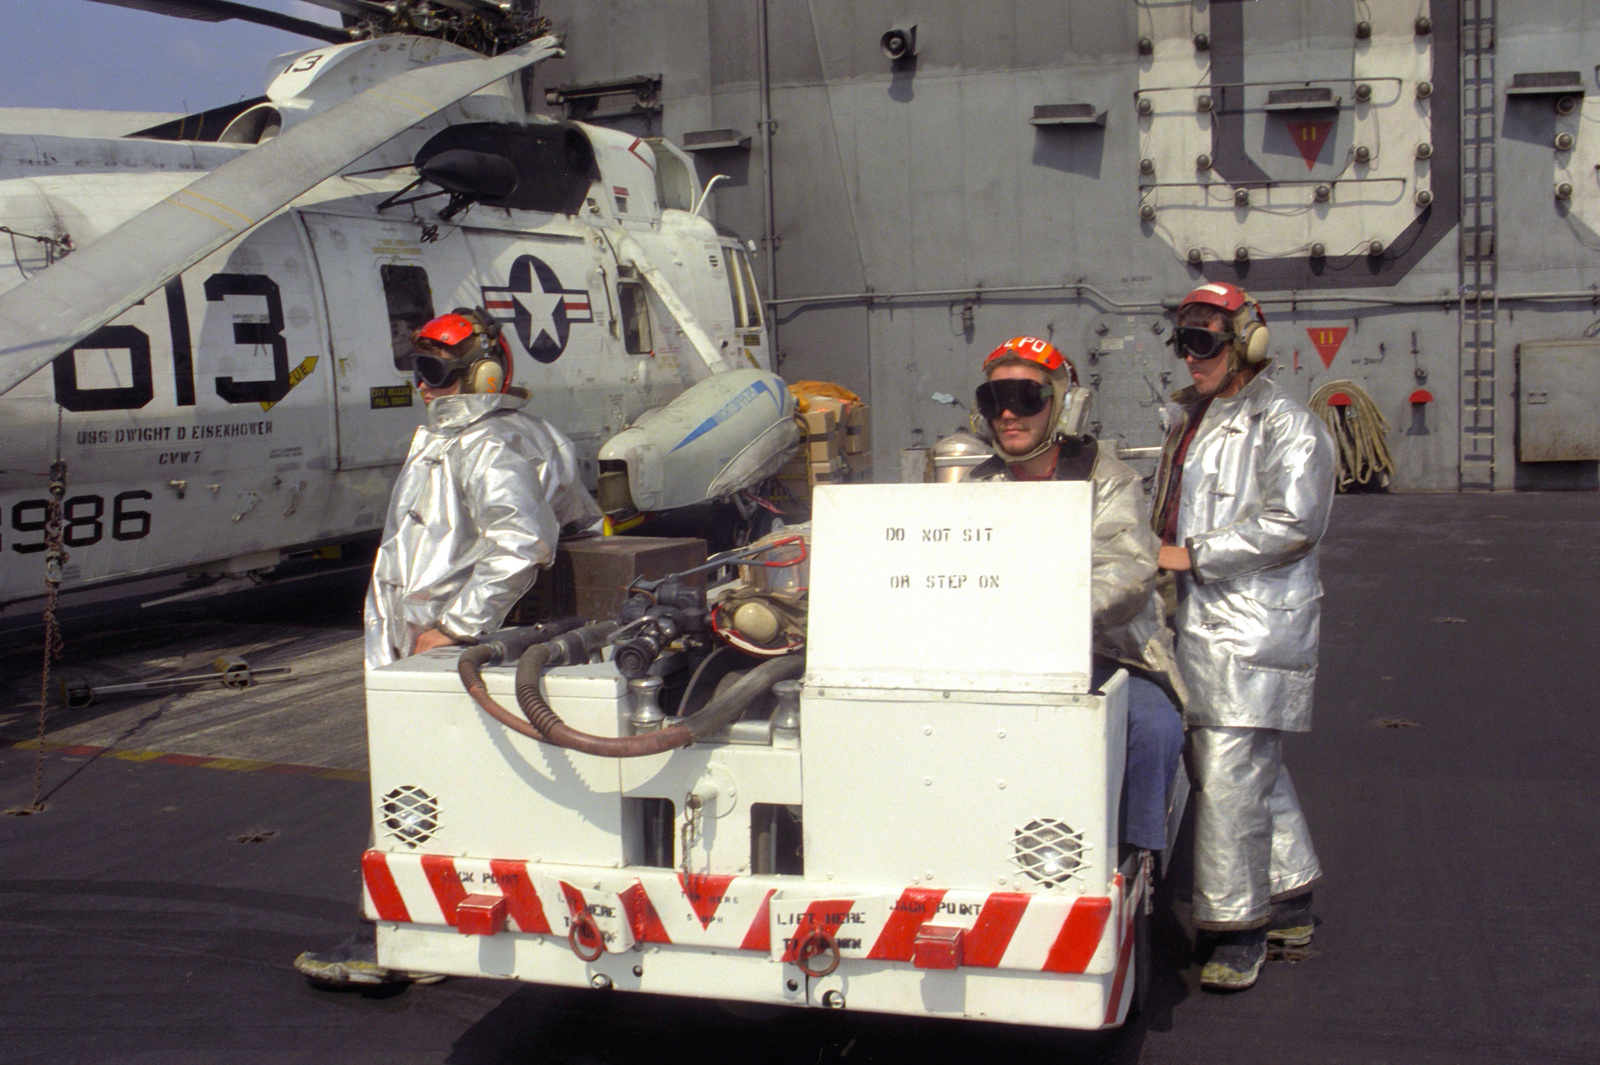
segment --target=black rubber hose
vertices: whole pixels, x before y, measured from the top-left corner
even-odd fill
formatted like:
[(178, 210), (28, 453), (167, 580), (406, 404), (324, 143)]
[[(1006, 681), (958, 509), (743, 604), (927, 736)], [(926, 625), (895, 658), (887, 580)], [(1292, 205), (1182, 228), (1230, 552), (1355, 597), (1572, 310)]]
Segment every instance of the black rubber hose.
[(586, 622), (582, 617), (569, 617), (535, 625), (501, 630), (463, 652), (458, 659), (457, 669), (464, 686), (470, 694), (475, 686), (483, 686), (481, 670), (519, 657), (530, 647), (547, 641), (581, 626)]
[(757, 699), (768, 693), (778, 681), (800, 677), (805, 671), (805, 658), (803, 654), (791, 654), (763, 661), (711, 699), (704, 707), (685, 718), (674, 727), (687, 729), (695, 741), (702, 740), (739, 719)]
[[(692, 695), (697, 691), (700, 682), (710, 666), (719, 660), (724, 654), (732, 651), (731, 645), (721, 644), (712, 650), (699, 664), (692, 674), (679, 698), (678, 707), (680, 713), (687, 710), (690, 705)], [(731, 669), (720, 675), (726, 676)]]
[(583, 627), (546, 643), (532, 646), (519, 659), (515, 682), (518, 705), (532, 726), (546, 742), (580, 752), (606, 757), (639, 757), (689, 745), (693, 736), (686, 728), (675, 726), (644, 734), (621, 737), (601, 737), (579, 731), (564, 723), (539, 692), (540, 680), (548, 667), (585, 661), (617, 626), (615, 622), (605, 622)]
[(618, 625), (614, 620), (584, 626), (529, 647), (519, 656), (515, 680), (515, 690), (519, 706), (526, 712), (528, 692), (537, 697), (539, 683), (545, 670), (551, 666), (576, 663), (586, 661), (593, 652)]
[(531, 646), (547, 641), (588, 624), (587, 619), (579, 616), (572, 616), (531, 625), (500, 630), (483, 639), (479, 644), (494, 647), (495, 657), (489, 664), (494, 665), (515, 661)]

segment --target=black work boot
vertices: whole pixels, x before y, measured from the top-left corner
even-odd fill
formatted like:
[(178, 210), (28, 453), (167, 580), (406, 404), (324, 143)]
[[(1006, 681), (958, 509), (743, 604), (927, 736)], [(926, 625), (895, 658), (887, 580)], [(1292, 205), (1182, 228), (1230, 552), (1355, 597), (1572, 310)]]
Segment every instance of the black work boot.
[(1315, 929), (1315, 922), (1311, 911), (1312, 893), (1308, 892), (1293, 898), (1272, 903), (1267, 930), (1268, 941), (1273, 944), (1294, 948), (1301, 948), (1310, 945)]
[(1244, 931), (1217, 933), (1211, 956), (1202, 969), (1201, 984), (1203, 989), (1214, 991), (1241, 991), (1254, 986), (1266, 957), (1267, 933), (1265, 927)]

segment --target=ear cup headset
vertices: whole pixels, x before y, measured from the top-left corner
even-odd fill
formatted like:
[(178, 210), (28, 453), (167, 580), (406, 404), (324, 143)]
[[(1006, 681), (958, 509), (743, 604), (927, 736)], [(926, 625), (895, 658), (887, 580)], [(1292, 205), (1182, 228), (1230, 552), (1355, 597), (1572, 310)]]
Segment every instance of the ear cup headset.
[(1264, 313), (1256, 300), (1245, 291), (1229, 283), (1213, 282), (1200, 286), (1185, 297), (1180, 306), (1200, 305), (1217, 308), (1229, 317), (1229, 332), (1213, 332), (1205, 328), (1181, 325), (1175, 329), (1170, 342), (1179, 358), (1191, 355), (1199, 359), (1213, 358), (1225, 342), (1234, 341), (1233, 351), (1241, 363), (1256, 365), (1267, 361), (1270, 338)]
[(418, 347), (413, 356), (413, 372), (416, 383), (443, 389), (459, 379), (463, 384), (463, 392), (474, 394), (492, 394), (504, 392), (509, 385), (511, 360), (508, 346), (501, 334), (501, 326), (479, 308), (458, 308), (451, 313), (434, 318), (419, 329), (414, 339)]

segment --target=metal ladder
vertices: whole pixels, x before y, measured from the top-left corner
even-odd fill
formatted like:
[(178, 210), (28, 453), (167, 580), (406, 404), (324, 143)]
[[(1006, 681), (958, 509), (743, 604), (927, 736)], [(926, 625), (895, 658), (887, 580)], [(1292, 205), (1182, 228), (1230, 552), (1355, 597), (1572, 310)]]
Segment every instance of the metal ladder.
[(1495, 425), (1497, 292), (1495, 178), (1495, 0), (1461, 0), (1461, 148), (1462, 206), (1460, 241), (1460, 384), (1459, 485), (1462, 490), (1492, 490), (1495, 482)]

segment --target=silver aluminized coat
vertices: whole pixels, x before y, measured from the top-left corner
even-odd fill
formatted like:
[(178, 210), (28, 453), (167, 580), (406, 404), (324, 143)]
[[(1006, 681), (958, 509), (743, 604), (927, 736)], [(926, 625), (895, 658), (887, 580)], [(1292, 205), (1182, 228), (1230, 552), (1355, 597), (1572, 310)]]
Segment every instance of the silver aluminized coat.
[[(1148, 521), (1139, 473), (1103, 449), (1097, 449), (1089, 478), (1093, 488), (1091, 596), (1095, 653), (1164, 676), (1181, 700), (1185, 697), (1184, 684), (1174, 661), (1170, 632), (1164, 623), (1160, 598), (1153, 588), (1159, 542)], [(967, 479), (978, 481), (1008, 479), (1007, 467), (998, 455), (972, 469)], [(1058, 477), (1064, 468), (1058, 464)]]
[[(1333, 443), (1323, 424), (1264, 373), (1252, 378), (1236, 396), (1211, 400), (1187, 452), (1178, 489), (1177, 539), (1189, 549), (1192, 571), (1180, 574), (1176, 648), (1180, 670), (1190, 690), (1186, 709), (1195, 782), (1195, 859), (1192, 919), (1198, 928), (1225, 932), (1261, 926), (1269, 921), (1271, 902), (1308, 891), (1323, 875), (1282, 755), (1281, 732), (1309, 730), (1318, 648), (1321, 587), (1316, 548), (1327, 526), (1333, 496), (1336, 458)], [(1156, 500), (1157, 523), (1170, 505), (1174, 450), (1196, 408), (1190, 405), (1172, 428), (1158, 473)], [(1191, 389), (1176, 398), (1192, 403), (1197, 398)]]
[(551, 564), (563, 528), (591, 527), (602, 518), (598, 507), (583, 485), (573, 443), (542, 419), (524, 411), (526, 394), (442, 396), (427, 406), (427, 423), (418, 428), (394, 489), (366, 601), (365, 663), (370, 670), (407, 655), (419, 633), (435, 627), (456, 638), (477, 638), (499, 627), (512, 606), (533, 584), (539, 567)]
[[(1179, 491), (1178, 542), (1188, 547), (1193, 570), (1179, 575), (1177, 663), (1189, 690), (1185, 718), (1190, 725), (1261, 727), (1293, 731), (1309, 730), (1319, 634), (1321, 585), (1316, 547), (1328, 524), (1335, 484), (1336, 454), (1332, 439), (1322, 423), (1264, 372), (1254, 378), (1234, 397), (1213, 399), (1188, 450)], [(1173, 430), (1160, 472), (1166, 482), (1172, 447), (1184, 426), (1182, 420)]]

